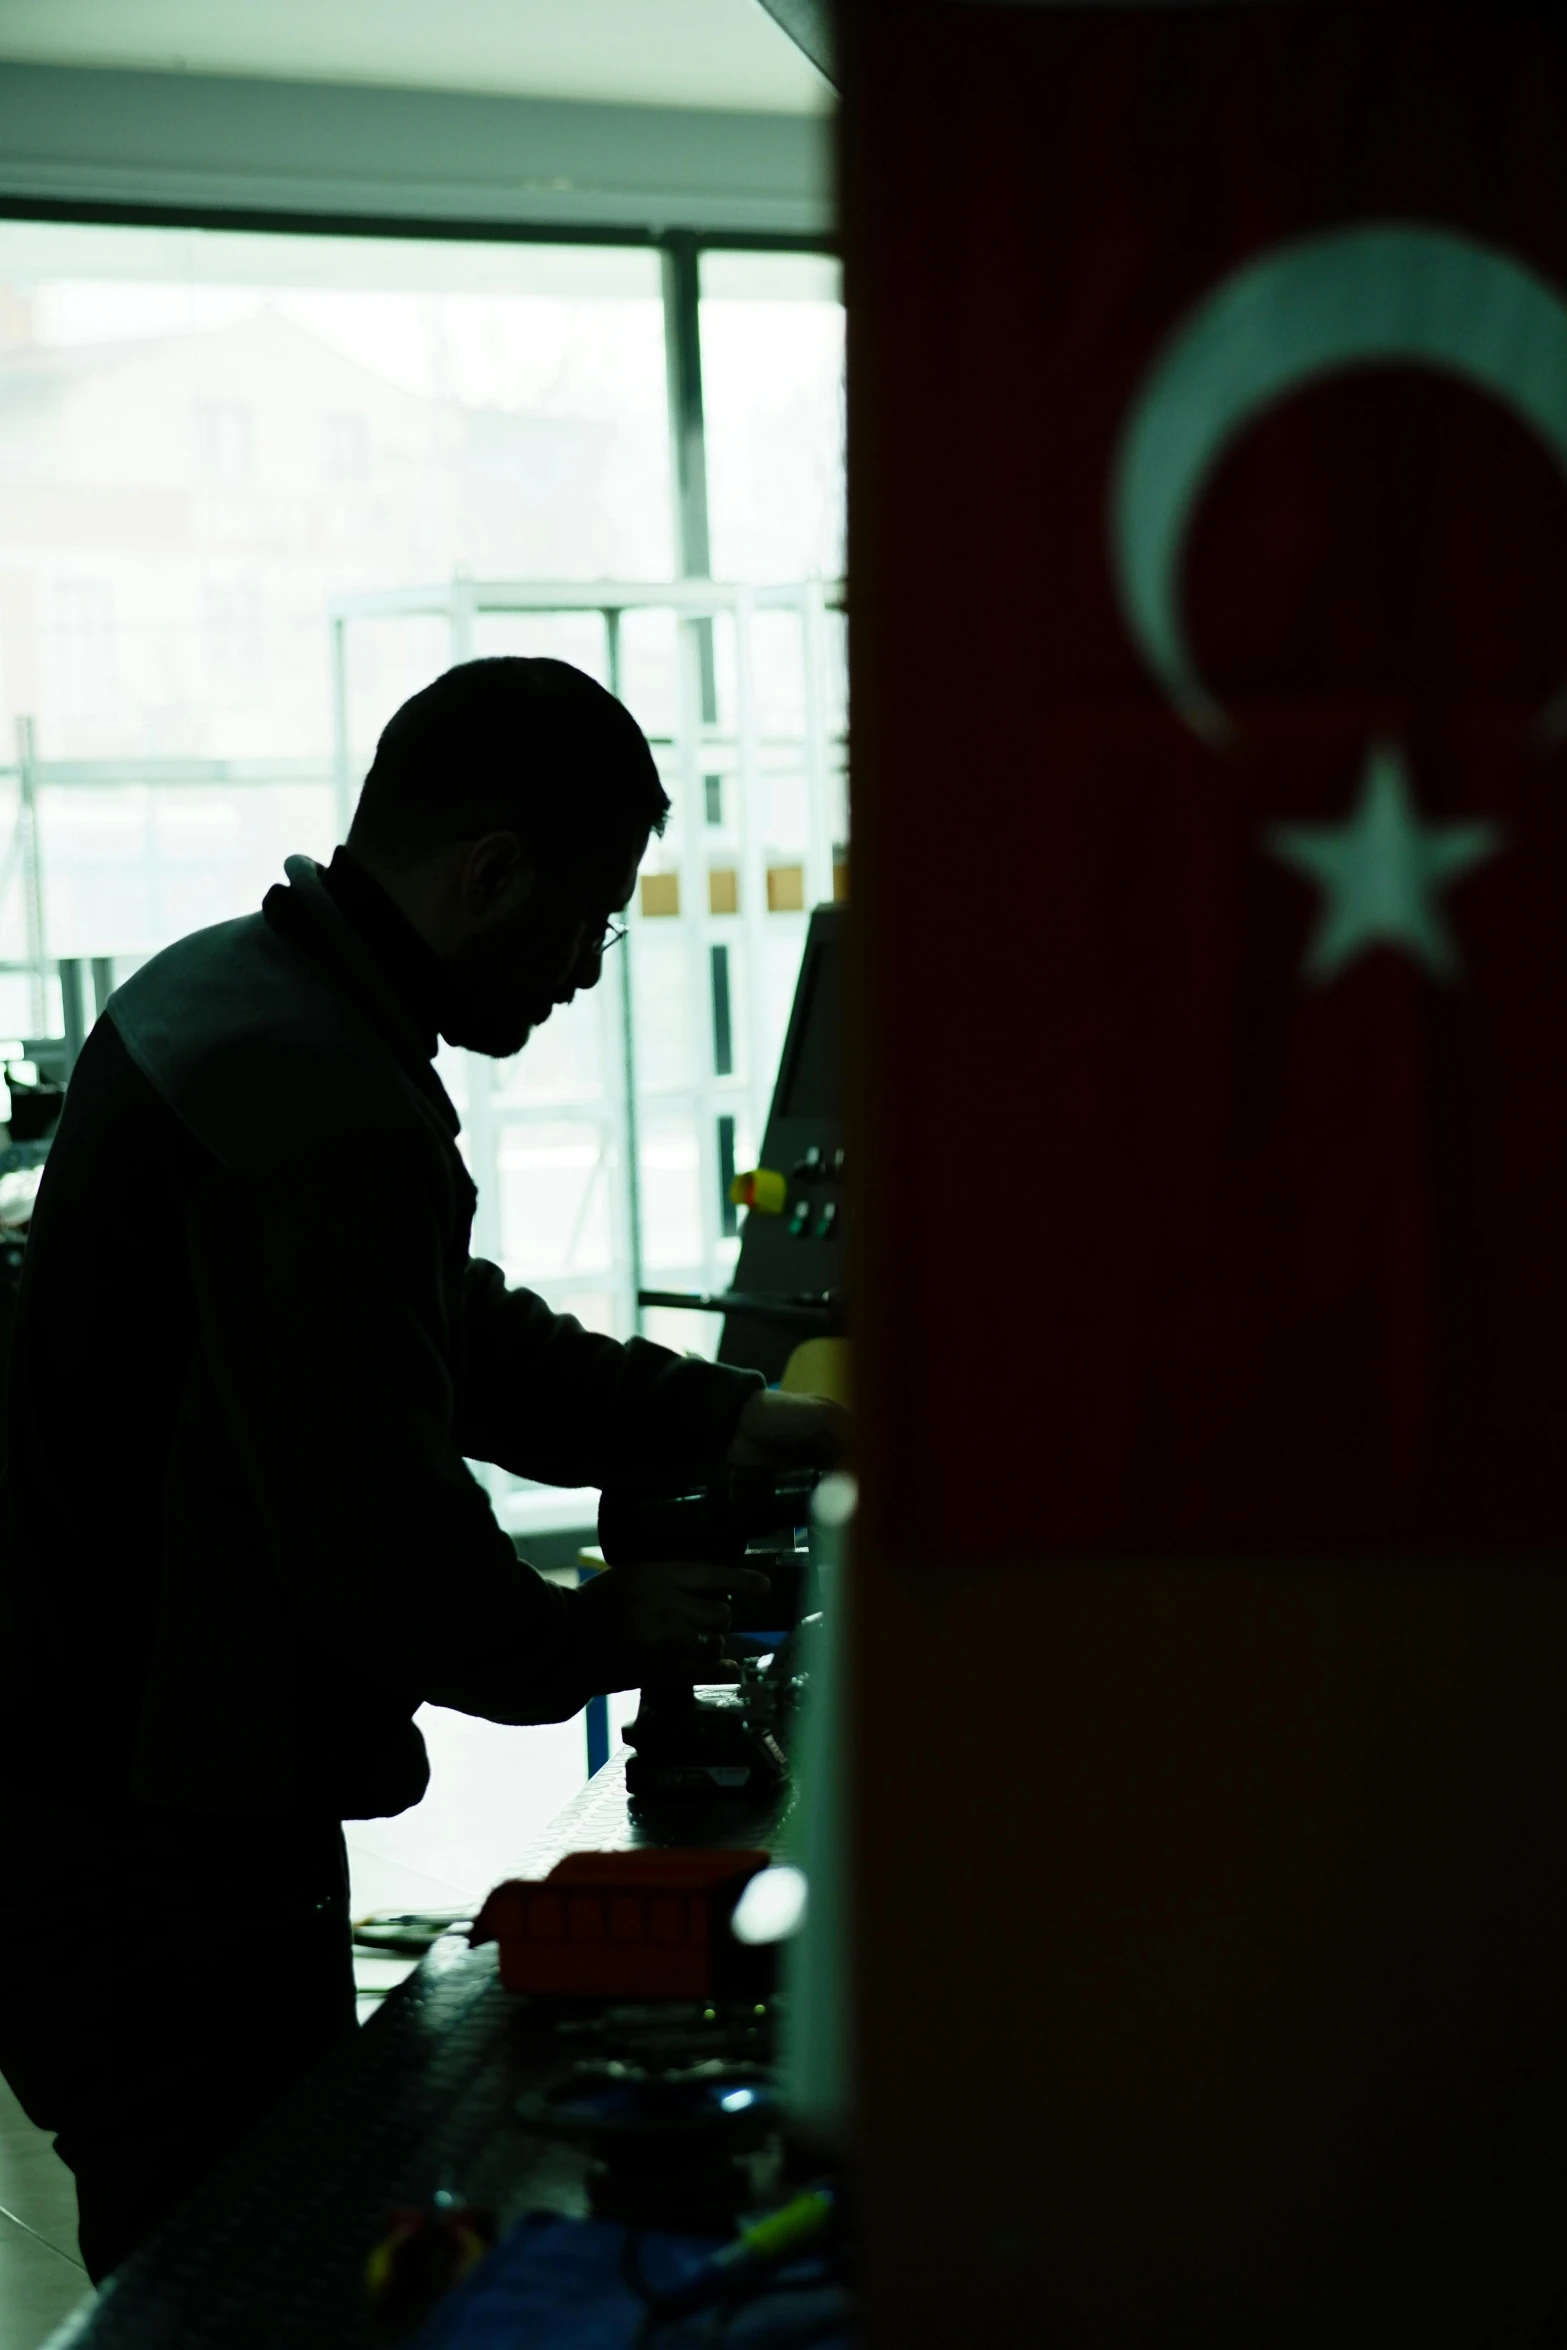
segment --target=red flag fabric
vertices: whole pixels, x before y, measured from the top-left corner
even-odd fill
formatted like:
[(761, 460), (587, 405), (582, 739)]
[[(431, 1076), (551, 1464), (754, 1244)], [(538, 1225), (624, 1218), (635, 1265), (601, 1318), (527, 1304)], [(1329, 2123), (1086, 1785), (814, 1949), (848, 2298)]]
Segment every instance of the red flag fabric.
[[(884, 1308), (870, 1373), (887, 1483), (877, 1505), (893, 1556), (987, 1558), (1082, 1550), (1549, 1546), (1567, 1529), (1567, 408), (1567, 57), (1544, 15), (1507, 9), (910, 7), (896, 14), (896, 70), (861, 95), (880, 165), (848, 292), (862, 320), (851, 451), (860, 885), (870, 892), (873, 1121), (869, 1197)], [(909, 498), (922, 448), (962, 451), (962, 497)], [(940, 153), (907, 127), (941, 121)]]

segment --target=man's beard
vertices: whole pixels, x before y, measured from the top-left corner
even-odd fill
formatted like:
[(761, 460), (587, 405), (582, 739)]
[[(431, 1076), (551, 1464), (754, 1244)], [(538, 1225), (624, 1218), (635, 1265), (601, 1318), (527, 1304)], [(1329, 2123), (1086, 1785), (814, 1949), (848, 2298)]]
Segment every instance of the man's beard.
[(540, 980), (528, 978), (524, 943), (529, 928), (524, 917), (470, 941), (445, 961), (439, 1027), (449, 1044), (497, 1059), (510, 1058), (522, 1049), (536, 1026), (549, 1017), (555, 999)]

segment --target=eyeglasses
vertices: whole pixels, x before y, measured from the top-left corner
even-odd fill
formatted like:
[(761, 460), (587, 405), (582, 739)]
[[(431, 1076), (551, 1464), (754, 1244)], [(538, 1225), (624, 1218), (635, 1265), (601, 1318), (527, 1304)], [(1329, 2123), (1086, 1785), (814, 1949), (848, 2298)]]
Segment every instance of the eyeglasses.
[(605, 924), (603, 932), (594, 944), (594, 949), (601, 958), (610, 948), (624, 940), (628, 934), (628, 927), (609, 918)]

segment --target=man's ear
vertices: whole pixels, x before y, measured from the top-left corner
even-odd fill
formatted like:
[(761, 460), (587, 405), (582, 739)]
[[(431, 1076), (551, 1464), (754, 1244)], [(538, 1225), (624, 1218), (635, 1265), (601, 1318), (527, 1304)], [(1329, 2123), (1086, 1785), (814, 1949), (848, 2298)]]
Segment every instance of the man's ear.
[(518, 910), (531, 894), (537, 875), (515, 832), (499, 831), (485, 835), (471, 846), (462, 871), (461, 888), (463, 911), (469, 918), (481, 921)]

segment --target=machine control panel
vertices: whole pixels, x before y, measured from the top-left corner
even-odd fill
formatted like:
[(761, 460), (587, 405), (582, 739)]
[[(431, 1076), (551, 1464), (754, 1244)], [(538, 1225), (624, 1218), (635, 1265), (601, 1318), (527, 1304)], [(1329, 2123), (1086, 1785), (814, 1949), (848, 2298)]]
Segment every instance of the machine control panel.
[(775, 1381), (801, 1337), (839, 1335), (846, 1329), (844, 1247), (849, 1215), (848, 1158), (842, 1119), (843, 955), (846, 908), (826, 905), (813, 912), (758, 1169), (737, 1177), (732, 1197), (745, 1211), (733, 1290), (748, 1299), (771, 1297), (800, 1309), (787, 1321), (736, 1308), (726, 1315), (718, 1359), (758, 1369)]

